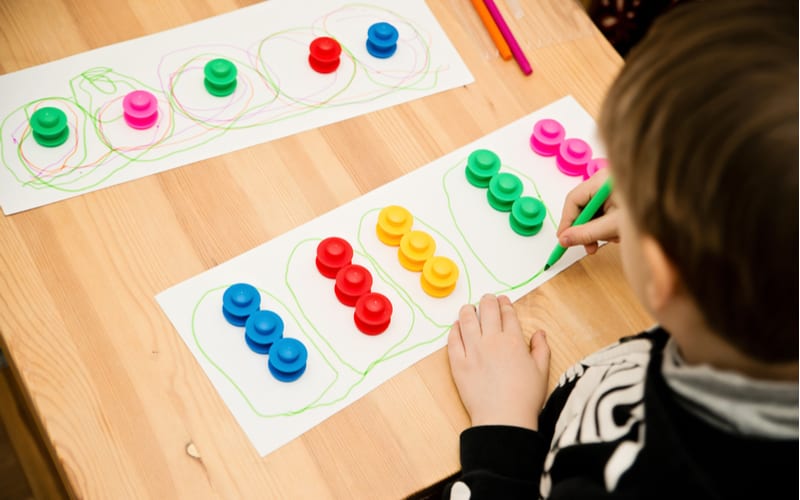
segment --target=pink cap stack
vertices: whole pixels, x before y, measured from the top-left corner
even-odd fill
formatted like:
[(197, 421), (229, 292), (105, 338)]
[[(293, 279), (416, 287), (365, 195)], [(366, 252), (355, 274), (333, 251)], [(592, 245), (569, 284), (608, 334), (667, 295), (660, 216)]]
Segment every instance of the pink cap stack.
[(124, 119), (129, 126), (136, 129), (147, 129), (153, 126), (158, 120), (158, 102), (155, 96), (150, 92), (143, 90), (136, 90), (127, 94), (123, 100)]
[(572, 176), (584, 176), (587, 165), (592, 157), (592, 150), (588, 143), (580, 139), (574, 138), (565, 140), (560, 146), (556, 158), (557, 167), (565, 174)]
[(541, 119), (533, 126), (533, 132), (530, 138), (530, 145), (533, 151), (542, 156), (553, 156), (557, 154), (560, 145), (563, 141), (565, 136), (565, 129), (558, 121), (551, 119)]

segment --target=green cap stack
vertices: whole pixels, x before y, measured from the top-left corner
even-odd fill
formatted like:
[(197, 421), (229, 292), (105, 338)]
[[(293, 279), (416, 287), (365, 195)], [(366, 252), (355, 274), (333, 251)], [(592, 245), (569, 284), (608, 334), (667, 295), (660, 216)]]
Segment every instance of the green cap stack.
[(221, 58), (209, 61), (204, 68), (204, 84), (207, 91), (211, 94), (218, 97), (224, 97), (230, 95), (235, 91), (237, 84), (237, 68), (231, 61)]
[(511, 173), (503, 172), (495, 175), (491, 179), (487, 193), (488, 203), (495, 209), (499, 211), (506, 212), (510, 211), (515, 200), (520, 197), (523, 190), (523, 186), (521, 181), (518, 177)]
[(60, 109), (52, 107), (43, 107), (34, 112), (30, 120), (30, 124), (33, 134), (34, 139), (39, 145), (47, 147), (55, 147), (59, 146), (65, 142), (69, 135), (69, 129), (67, 122), (66, 114)]
[(494, 152), (484, 149), (480, 149), (474, 151), (469, 155), (465, 173), (469, 183), (478, 188), (485, 188), (489, 186), (491, 178), (499, 171), (501, 164), (499, 157)]
[(512, 206), (509, 220), (511, 228), (517, 233), (523, 236), (531, 236), (536, 234), (541, 230), (546, 213), (546, 209), (543, 203), (538, 199), (528, 196), (524, 196), (517, 199)]

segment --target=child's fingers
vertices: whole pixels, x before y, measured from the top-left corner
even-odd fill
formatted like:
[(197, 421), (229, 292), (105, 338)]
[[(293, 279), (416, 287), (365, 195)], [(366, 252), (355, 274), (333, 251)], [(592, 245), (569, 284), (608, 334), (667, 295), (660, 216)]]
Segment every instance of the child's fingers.
[(482, 334), (491, 334), (501, 331), (502, 327), (499, 302), (494, 295), (487, 294), (482, 296), (480, 301), (479, 318)]
[(569, 227), (559, 234), (559, 244), (565, 248), (577, 245), (590, 245), (602, 241), (616, 240), (619, 236), (618, 227), (618, 214), (613, 210), (600, 217), (581, 225)]
[[(561, 235), (562, 231), (570, 227), (577, 218), (578, 217), (583, 206), (587, 204), (590, 198), (590, 192), (583, 193), (585, 192), (576, 193), (574, 189), (566, 197), (562, 211), (562, 215), (557, 230), (557, 235)], [(587, 196), (582, 195), (587, 194)]]
[(458, 359), (463, 359), (465, 356), (465, 350), (461, 333), (460, 325), (457, 320), (452, 326), (448, 335), (447, 343), (448, 347), (448, 353), (452, 364), (453, 360)]
[(557, 231), (558, 236), (563, 231), (571, 226), (582, 210), (586, 206), (593, 196), (599, 189), (609, 174), (602, 169), (590, 178), (577, 186), (567, 194), (562, 211), (562, 214)]
[(521, 335), (522, 330), (516, 313), (510, 300), (507, 296), (500, 296), (498, 299), (500, 309), (502, 325), (502, 331)]
[(480, 326), (474, 305), (468, 304), (461, 307), (458, 321), (460, 333), (464, 348), (465, 353), (466, 353), (473, 349), (479, 340), (481, 332), (480, 331)]
[(531, 338), (530, 344), (531, 348), (531, 355), (538, 364), (540, 369), (548, 370), (550, 358), (550, 349), (547, 343), (545, 331), (536, 331)]

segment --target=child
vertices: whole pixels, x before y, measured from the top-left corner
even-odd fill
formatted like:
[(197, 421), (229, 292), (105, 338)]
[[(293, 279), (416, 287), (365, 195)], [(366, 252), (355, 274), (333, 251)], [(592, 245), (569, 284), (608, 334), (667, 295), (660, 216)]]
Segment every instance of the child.
[(632, 54), (607, 96), (598, 124), (608, 152), (615, 188), (603, 216), (583, 226), (567, 228), (603, 178), (595, 176), (568, 196), (558, 237), (563, 245), (585, 244), (592, 254), (598, 240), (619, 240), (625, 273), (636, 295), (660, 325), (587, 357), (564, 374), (544, 407), (550, 352), (543, 332), (536, 332), (527, 345), (509, 299), (483, 296), (478, 307), (463, 306), (449, 336), (448, 349), (453, 377), (473, 426), (461, 434), (461, 472), (441, 484), (444, 498), (753, 498), (798, 498), (798, 73), (797, 2), (718, 0), (682, 4), (659, 21)]

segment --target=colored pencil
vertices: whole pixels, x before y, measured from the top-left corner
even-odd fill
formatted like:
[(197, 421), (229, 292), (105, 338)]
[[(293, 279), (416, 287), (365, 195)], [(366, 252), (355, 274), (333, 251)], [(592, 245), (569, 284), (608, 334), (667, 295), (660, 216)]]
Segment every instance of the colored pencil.
[(506, 41), (512, 53), (520, 68), (525, 75), (530, 75), (533, 71), (527, 59), (518, 43), (493, 0), (484, 0), (484, 3), (498, 28)]
[(504, 60), (509, 60), (513, 57), (511, 51), (502, 34), (499, 30), (487, 8), (483, 1), (484, 0), (471, 0), (472, 3), (480, 18), (488, 32), (499, 53)]

